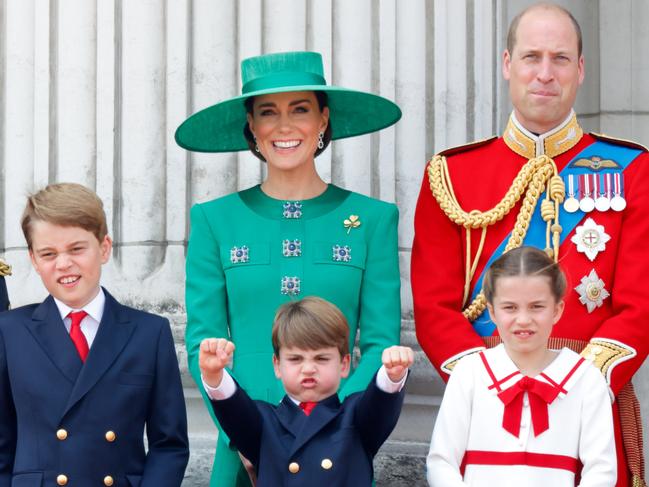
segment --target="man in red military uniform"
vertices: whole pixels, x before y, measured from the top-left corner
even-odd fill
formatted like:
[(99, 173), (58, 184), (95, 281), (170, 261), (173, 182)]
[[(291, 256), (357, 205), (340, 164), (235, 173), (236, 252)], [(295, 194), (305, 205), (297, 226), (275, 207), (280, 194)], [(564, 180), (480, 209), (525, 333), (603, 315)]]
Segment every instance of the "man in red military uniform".
[(524, 10), (511, 24), (502, 66), (514, 109), (502, 136), (445, 151), (433, 158), (428, 164), (416, 210), (411, 274), (417, 337), (427, 356), (446, 380), (459, 358), (500, 341), (480, 294), (482, 275), (491, 261), (505, 251), (523, 244), (544, 248), (563, 265), (569, 284), (564, 315), (554, 327), (550, 344), (551, 348), (570, 347), (592, 360), (605, 376), (614, 402), (618, 459), (618, 486), (645, 485), (640, 420), (631, 379), (649, 352), (649, 327), (646, 311), (649, 300), (649, 261), (644, 250), (649, 239), (649, 156), (643, 146), (583, 132), (572, 109), (578, 89), (585, 77), (580, 27), (570, 13), (557, 5), (539, 4)]

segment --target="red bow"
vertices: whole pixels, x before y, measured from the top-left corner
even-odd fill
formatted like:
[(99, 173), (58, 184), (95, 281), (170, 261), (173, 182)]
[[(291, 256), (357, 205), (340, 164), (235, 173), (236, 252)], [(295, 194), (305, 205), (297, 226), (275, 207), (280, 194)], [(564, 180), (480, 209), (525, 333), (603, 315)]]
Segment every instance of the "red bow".
[(554, 387), (548, 384), (529, 377), (525, 376), (514, 385), (498, 394), (499, 399), (503, 402), (505, 406), (502, 424), (503, 428), (518, 438), (520, 433), (520, 426), (522, 413), (524, 392), (528, 392), (533, 427), (535, 437), (549, 429), (548, 407), (556, 398), (560, 392), (559, 388)]

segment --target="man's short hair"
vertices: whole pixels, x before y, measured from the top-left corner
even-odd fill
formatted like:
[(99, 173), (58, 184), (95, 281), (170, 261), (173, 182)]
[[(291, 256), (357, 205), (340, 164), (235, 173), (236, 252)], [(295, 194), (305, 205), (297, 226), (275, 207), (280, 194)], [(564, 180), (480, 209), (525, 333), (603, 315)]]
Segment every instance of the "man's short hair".
[(295, 301), (291, 301), (280, 306), (275, 316), (272, 329), (272, 343), (275, 356), (279, 357), (281, 347), (293, 347), (305, 350), (315, 350), (332, 347), (336, 347), (340, 353), (342, 357), (349, 353), (349, 328), (347, 320), (340, 310), (333, 304), (321, 298), (311, 296)]
[(548, 2), (539, 2), (528, 7), (514, 17), (510, 24), (507, 37), (507, 49), (510, 55), (512, 54), (516, 43), (516, 34), (521, 18), (527, 13), (533, 10), (542, 9), (549, 10), (554, 9), (566, 15), (571, 20), (577, 36), (578, 44), (578, 56), (580, 57), (582, 54), (583, 43), (582, 38), (582, 34), (580, 26), (576, 19), (569, 10), (559, 5)]
[(107, 223), (102, 201), (93, 191), (77, 183), (58, 183), (49, 185), (37, 192), (28, 196), (27, 201), (21, 220), (21, 227), (29, 249), (32, 250), (32, 227), (35, 222), (42, 221), (61, 226), (78, 227), (90, 232), (101, 242), (107, 234)]

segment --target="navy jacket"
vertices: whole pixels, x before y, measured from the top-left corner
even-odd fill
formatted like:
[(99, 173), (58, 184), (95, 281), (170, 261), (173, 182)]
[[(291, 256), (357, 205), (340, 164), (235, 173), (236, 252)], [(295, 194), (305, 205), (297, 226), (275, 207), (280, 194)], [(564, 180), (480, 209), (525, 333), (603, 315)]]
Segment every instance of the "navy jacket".
[[(57, 486), (57, 477), (65, 475), (70, 486), (103, 485), (112, 478), (113, 486), (180, 486), (189, 456), (185, 405), (171, 331), (167, 319), (121, 305), (105, 291), (106, 301), (102, 320), (86, 361), (82, 363), (61, 319), (55, 303), (51, 295), (41, 304), (29, 305), (0, 314), (0, 487)], [(143, 437), (145, 427), (148, 441), (148, 455), (144, 450)]]
[(389, 394), (376, 387), (376, 375), (364, 392), (350, 395), (341, 404), (336, 394), (319, 403), (307, 417), (286, 395), (279, 405), (275, 406), (263, 401), (253, 401), (239, 385), (234, 395), (226, 400), (211, 401), (216, 417), (236, 448), (256, 466), (258, 480), (257, 487), (302, 486), (317, 487), (352, 486), (356, 487), (371, 486), (373, 477), (373, 457), (396, 425), (400, 412), (405, 392)]
[(6, 283), (4, 276), (0, 276), (0, 312), (8, 309), (10, 304)]

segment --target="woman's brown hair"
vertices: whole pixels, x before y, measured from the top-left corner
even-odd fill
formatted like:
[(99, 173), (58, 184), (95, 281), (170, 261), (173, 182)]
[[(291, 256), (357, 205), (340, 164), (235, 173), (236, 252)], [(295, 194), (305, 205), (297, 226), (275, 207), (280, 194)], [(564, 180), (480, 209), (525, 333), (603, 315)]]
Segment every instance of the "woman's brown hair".
[(483, 291), (487, 302), (493, 305), (493, 301), (495, 293), (495, 286), (498, 279), (502, 277), (529, 276), (545, 276), (549, 278), (551, 291), (557, 302), (562, 301), (566, 288), (566, 277), (559, 265), (543, 251), (537, 248), (529, 246), (523, 246), (508, 251), (496, 260), (487, 271), (483, 280)]

